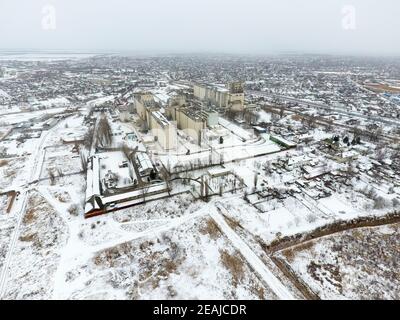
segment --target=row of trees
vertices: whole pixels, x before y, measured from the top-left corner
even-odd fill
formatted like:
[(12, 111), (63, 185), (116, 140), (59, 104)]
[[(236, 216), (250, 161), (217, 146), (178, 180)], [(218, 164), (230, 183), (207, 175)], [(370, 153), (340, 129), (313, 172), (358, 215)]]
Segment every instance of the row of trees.
[(105, 115), (102, 115), (98, 123), (95, 134), (96, 142), (96, 146), (98, 146), (107, 147), (111, 145), (113, 139), (112, 134), (112, 130), (107, 118)]
[(230, 108), (225, 113), (226, 118), (231, 121), (233, 121), (238, 118), (244, 119), (244, 120), (247, 124), (252, 125), (257, 124), (257, 123), (259, 119), (259, 113), (256, 111), (252, 109), (253, 110), (247, 110), (241, 111)]

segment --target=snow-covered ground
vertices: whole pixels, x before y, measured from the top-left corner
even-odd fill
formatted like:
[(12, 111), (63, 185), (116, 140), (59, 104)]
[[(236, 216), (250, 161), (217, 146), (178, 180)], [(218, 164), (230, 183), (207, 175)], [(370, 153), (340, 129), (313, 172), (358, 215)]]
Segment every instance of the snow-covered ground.
[(64, 112), (67, 109), (64, 107), (60, 107), (58, 108), (54, 108), (43, 110), (37, 111), (27, 112), (12, 114), (7, 114), (1, 115), (1, 121), (6, 124), (13, 125), (26, 121), (30, 121), (34, 119), (38, 118), (44, 115), (50, 115)]
[[(185, 193), (149, 202), (103, 216), (85, 220), (83, 214), (86, 181), (79, 154), (73, 150), (74, 144), (62, 144), (63, 137), (84, 135), (82, 115), (65, 118), (51, 129), (41, 132), (39, 138), (28, 139), (17, 146), (16, 141), (2, 141), (1, 145), (17, 156), (6, 160), (0, 171), (4, 188), (11, 186), (18, 187), (23, 192), (9, 215), (1, 214), (0, 287), (4, 299), (229, 299), (302, 299), (304, 295), (272, 259), (267, 248), (283, 238), (307, 233), (329, 224), (361, 217), (382, 216), (395, 209), (396, 192), (390, 193), (388, 185), (378, 185), (368, 174), (359, 174), (360, 179), (352, 178), (334, 192), (317, 197), (328, 189), (324, 185), (327, 179), (306, 180), (300, 166), (306, 168), (318, 165), (322, 156), (311, 152), (312, 148), (283, 150), (265, 135), (233, 146), (214, 146), (215, 159), (223, 158), (228, 163), (210, 168), (192, 170), (192, 179), (199, 179), (203, 174), (217, 175), (227, 173), (223, 178), (214, 178), (209, 181), (213, 194), (218, 194), (221, 181), (229, 182), (225, 191), (205, 202), (195, 198), (200, 194), (198, 181), (185, 186), (177, 181), (173, 182), (173, 194), (181, 191)], [(350, 298), (365, 297), (356, 289), (345, 289), (346, 282), (341, 283), (342, 289), (332, 280), (315, 276), (315, 266), (325, 266), (337, 276), (332, 261), (325, 257), (323, 247), (316, 249), (318, 261), (310, 267), (301, 256), (291, 265), (299, 278), (310, 285), (310, 289), (322, 298)], [(165, 167), (203, 159), (205, 164), (210, 160), (209, 151), (200, 149), (198, 154), (155, 154), (153, 159), (165, 162)], [(117, 144), (129, 133), (135, 132), (139, 139), (144, 138), (133, 125), (118, 122), (112, 123), (113, 132), (122, 132), (114, 137)], [(123, 159), (120, 151), (104, 152), (104, 170), (115, 169)], [(376, 195), (384, 199), (383, 206), (377, 207), (366, 188), (374, 188)], [(59, 169), (64, 174), (51, 181), (48, 169)], [(22, 187), (27, 183), (40, 178), (39, 182), (28, 192)], [(393, 291), (388, 291), (384, 298), (396, 298), (396, 287), (393, 283)], [(344, 167), (329, 159), (328, 166), (338, 170)], [(290, 159), (296, 160), (288, 169), (281, 165)], [(2, 196), (0, 204), (2, 213), (8, 197)], [(239, 176), (244, 186), (235, 185), (235, 189), (232, 184)], [(379, 282), (387, 285), (387, 279), (379, 273)], [(354, 271), (347, 271), (343, 279), (350, 278)], [(324, 133), (316, 131), (314, 136), (324, 138)]]
[(69, 212), (77, 197), (74, 189), (70, 187), (55, 187), (43, 186), (30, 195), (12, 260), (9, 269), (18, 271), (9, 274), (4, 299), (45, 299), (51, 298), (74, 299), (162, 299), (273, 299), (277, 297), (272, 290), (251, 271), (251, 267), (215, 224), (209, 215), (213, 211), (217, 210), (214, 204), (206, 205), (198, 201), (193, 203), (189, 195), (163, 200), (157, 208), (150, 204), (119, 212), (114, 216), (106, 216), (88, 220)]
[(302, 244), (282, 251), (279, 255), (312, 289), (325, 299), (391, 299), (398, 300), (400, 296), (400, 281), (398, 275), (398, 262), (400, 242), (399, 231), (399, 223), (387, 226), (356, 229), (342, 232)]
[[(152, 77), (140, 68), (113, 68), (111, 76), (96, 65), (101, 62), (95, 59), (88, 64), (91, 74), (80, 74), (81, 68), (49, 75), (50, 81), (65, 81), (69, 89), (79, 85), (79, 93), (43, 92), (37, 97), (31, 91), (23, 97), (30, 103), (15, 104), (20, 97), (11, 90), (30, 70), (11, 72), (15, 78), (3, 77), (0, 93), (0, 299), (302, 299), (311, 297), (349, 299), (370, 298), (399, 299), (398, 262), (398, 225), (390, 221), (384, 226), (343, 231), (320, 235), (321, 231), (340, 225), (353, 228), (359, 219), (383, 219), (400, 208), (399, 147), (389, 135), (397, 136), (394, 126), (382, 127), (384, 135), (368, 138), (362, 132), (360, 143), (355, 142), (357, 128), (366, 128), (370, 121), (363, 116), (355, 128), (346, 124), (355, 118), (343, 112), (322, 115), (318, 107), (287, 106), (281, 116), (273, 116), (267, 104), (257, 105), (259, 125), (268, 133), (258, 134), (244, 121), (230, 121), (220, 117), (219, 124), (202, 132), (201, 144), (181, 130), (177, 130), (178, 147), (173, 150), (165, 150), (136, 114), (131, 114), (132, 92), (141, 90), (142, 85), (155, 94), (155, 100), (162, 104), (164, 113), (171, 96), (191, 87), (175, 83), (170, 79), (182, 76), (163, 71)], [(99, 158), (99, 179), (102, 183), (100, 199), (108, 210), (117, 210), (91, 219), (84, 219), (86, 190), (85, 156), (95, 152)], [(125, 144), (137, 153), (147, 153), (157, 171), (151, 187), (133, 185), (137, 167), (127, 167), (129, 149), (119, 150)], [(112, 132), (112, 143), (97, 149), (87, 134), (96, 129), (104, 111)], [(315, 97), (307, 79), (304, 88), (282, 88), (283, 93), (309, 101), (325, 103), (320, 95)], [(379, 115), (378, 101), (359, 101), (363, 108)], [(309, 122), (302, 114), (319, 116), (318, 121), (333, 121), (328, 126)], [(104, 191), (104, 179), (109, 171), (123, 178), (118, 180), (110, 174), (108, 193)], [(77, 101), (81, 102), (79, 111), (65, 110)], [(6, 208), (15, 190), (16, 197), (10, 213)], [(35, 60), (47, 60), (45, 55), (20, 57)], [(51, 124), (46, 121), (57, 114), (57, 121)], [(156, 195), (141, 196), (146, 189)], [(280, 137), (281, 141), (274, 142), (270, 137)], [(287, 149), (284, 142), (293, 142)], [(144, 72), (146, 80), (138, 79)], [(32, 78), (44, 80), (39, 74)], [(322, 93), (329, 96), (329, 89)]]

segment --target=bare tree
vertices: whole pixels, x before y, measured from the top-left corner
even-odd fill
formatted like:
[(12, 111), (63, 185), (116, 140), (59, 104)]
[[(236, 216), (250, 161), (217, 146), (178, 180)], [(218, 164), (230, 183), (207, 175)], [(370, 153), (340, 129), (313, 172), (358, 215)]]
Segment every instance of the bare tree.
[(85, 149), (90, 149), (92, 147), (94, 136), (94, 126), (91, 126), (87, 132), (85, 133), (84, 138), (84, 146), (87, 148)]
[(310, 128), (315, 128), (315, 124), (316, 124), (315, 120), (315, 116), (313, 115), (311, 115), (307, 117), (306, 122), (307, 126)]
[(383, 197), (379, 196), (374, 199), (374, 204), (373, 208), (376, 209), (383, 209), (387, 207), (388, 205), (388, 203)]
[(49, 168), (48, 171), (50, 181), (51, 185), (54, 185), (55, 183), (56, 177), (54, 173), (53, 169)]
[(252, 125), (257, 123), (259, 118), (259, 114), (256, 111), (252, 110), (246, 110), (244, 113), (244, 120), (245, 120), (247, 124)]
[(276, 123), (280, 120), (279, 115), (278, 115), (275, 113), (271, 113), (271, 117), (270, 121), (273, 123)]
[(124, 143), (122, 147), (122, 150), (126, 157), (130, 162), (133, 162), (134, 156), (138, 149), (138, 147), (137, 147), (134, 149), (130, 148), (129, 146)]
[(57, 169), (58, 177), (63, 177), (64, 175), (64, 173), (63, 173), (61, 168), (58, 167)]
[(107, 118), (104, 114), (99, 121), (97, 128), (96, 136), (98, 145), (100, 145), (104, 147), (106, 146), (110, 146), (112, 142), (112, 130)]
[(386, 148), (382, 147), (379, 147), (376, 151), (376, 159), (381, 162), (384, 160), (387, 154), (387, 152)]
[(256, 190), (258, 182), (258, 175), (257, 171), (254, 175), (254, 189)]
[(345, 170), (345, 175), (347, 180), (353, 178), (355, 174), (355, 170), (352, 163), (350, 162), (348, 162), (348, 163)]
[(205, 194), (205, 200), (208, 201), (209, 199), (209, 181), (207, 178), (204, 180)]
[(326, 128), (328, 131), (332, 131), (333, 129), (333, 121), (331, 119), (327, 119), (326, 122)]
[(282, 118), (284, 117), (284, 108), (282, 107), (280, 107), (279, 117)]
[(146, 203), (146, 196), (148, 192), (150, 186), (149, 185), (145, 185), (141, 190), (142, 197), (143, 199), (143, 203)]
[(240, 112), (231, 108), (229, 108), (226, 112), (225, 114), (228, 119), (232, 121), (238, 116)]
[(84, 153), (83, 151), (80, 152), (80, 156), (81, 166), (83, 171), (87, 171), (88, 167), (88, 162), (87, 157)]
[(161, 170), (161, 174), (163, 179), (165, 182), (167, 186), (167, 190), (170, 197), (171, 195), (171, 183), (170, 178), (168, 174), (165, 170)]
[(77, 204), (72, 204), (68, 209), (68, 211), (71, 215), (78, 216), (80, 208), (79, 207)]

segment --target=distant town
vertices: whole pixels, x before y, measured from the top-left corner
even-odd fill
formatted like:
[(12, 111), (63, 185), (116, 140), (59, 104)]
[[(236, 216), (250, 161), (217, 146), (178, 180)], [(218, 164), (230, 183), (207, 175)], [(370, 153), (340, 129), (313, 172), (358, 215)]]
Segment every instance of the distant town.
[(400, 283), (398, 271), (400, 212), (400, 58), (386, 58), (291, 54), (264, 56), (218, 55), (179, 55), (127, 56), (115, 54), (57, 54), (0, 54), (0, 299), (381, 299), (400, 299)]

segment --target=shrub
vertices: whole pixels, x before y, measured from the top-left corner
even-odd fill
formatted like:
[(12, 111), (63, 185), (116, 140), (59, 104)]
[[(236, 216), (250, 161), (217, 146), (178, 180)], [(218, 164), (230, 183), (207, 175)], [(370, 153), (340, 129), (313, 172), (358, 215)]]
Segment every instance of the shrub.
[(79, 207), (77, 204), (72, 204), (68, 209), (68, 211), (71, 215), (76, 216), (78, 216), (80, 208)]

